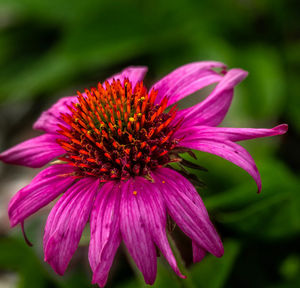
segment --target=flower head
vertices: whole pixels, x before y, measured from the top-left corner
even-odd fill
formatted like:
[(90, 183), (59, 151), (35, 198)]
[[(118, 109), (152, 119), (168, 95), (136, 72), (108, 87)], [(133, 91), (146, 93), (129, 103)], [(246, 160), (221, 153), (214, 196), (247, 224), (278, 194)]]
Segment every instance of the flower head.
[[(228, 111), (233, 95), (233, 88), (247, 76), (247, 72), (240, 69), (227, 70), (224, 64), (217, 62), (198, 62), (182, 66), (160, 80), (148, 91), (142, 81), (147, 69), (143, 67), (130, 67), (96, 87), (74, 96), (63, 98), (42, 114), (34, 125), (34, 129), (43, 130), (44, 134), (24, 142), (0, 154), (0, 158), (3, 162), (33, 167), (41, 167), (56, 158), (60, 159), (38, 174), (31, 183), (19, 191), (11, 200), (8, 211), (11, 225), (23, 224), (25, 219), (62, 194), (48, 216), (44, 236), (44, 247), (45, 259), (58, 274), (64, 273), (78, 245), (86, 223), (90, 222), (91, 234), (89, 249), (89, 259), (93, 274), (93, 283), (104, 286), (117, 249), (123, 240), (136, 264), (143, 274), (146, 283), (153, 284), (156, 276), (156, 247), (160, 250), (178, 276), (185, 278), (179, 271), (165, 232), (168, 214), (183, 232), (192, 239), (194, 262), (200, 261), (207, 251), (218, 257), (223, 255), (222, 243), (210, 220), (205, 207), (198, 193), (188, 180), (169, 166), (170, 162), (184, 162), (179, 153), (194, 149), (217, 155), (241, 167), (253, 177), (260, 192), (261, 182), (258, 170), (250, 154), (236, 142), (249, 139), (284, 134), (287, 130), (287, 125), (280, 125), (272, 129), (227, 128), (218, 127)], [(177, 111), (176, 102), (204, 87), (214, 83), (218, 84), (205, 100), (192, 107)]]
[(157, 168), (162, 167), (172, 161), (173, 152), (180, 140), (173, 136), (180, 126), (180, 121), (174, 122), (177, 110), (175, 105), (169, 112), (164, 111), (167, 106), (168, 98), (164, 98), (159, 105), (154, 103), (158, 92), (153, 89), (149, 95), (142, 82), (138, 82), (133, 91), (130, 80), (126, 77), (123, 82), (113, 79), (110, 84), (107, 80), (104, 85), (98, 84), (97, 89), (86, 90), (83, 96), (79, 91), (77, 101), (68, 106), (69, 112), (61, 115), (64, 124), (57, 124), (62, 129), (57, 132), (65, 137), (56, 141), (66, 152), (64, 156), (59, 158), (75, 167), (74, 177), (82, 178), (88, 176), (97, 177), (102, 183), (114, 180), (126, 180), (134, 176), (141, 176), (146, 175), (151, 178), (150, 172)]

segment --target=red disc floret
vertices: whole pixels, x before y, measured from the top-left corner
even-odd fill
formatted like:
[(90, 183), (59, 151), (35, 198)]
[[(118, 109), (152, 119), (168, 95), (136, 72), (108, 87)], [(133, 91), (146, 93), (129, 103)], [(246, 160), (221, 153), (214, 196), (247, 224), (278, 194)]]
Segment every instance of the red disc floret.
[(70, 113), (60, 114), (65, 125), (59, 125), (59, 133), (64, 137), (57, 140), (61, 147), (67, 152), (59, 159), (76, 167), (74, 177), (92, 176), (97, 177), (103, 182), (115, 179), (124, 180), (136, 175), (149, 175), (150, 171), (163, 166), (170, 162), (176, 161), (176, 157), (172, 157), (172, 152), (180, 140), (173, 137), (174, 132), (179, 128), (180, 122), (174, 120), (177, 110), (176, 105), (166, 112), (168, 98), (164, 98), (158, 106), (154, 104), (158, 92), (153, 90), (149, 94), (142, 82), (138, 82), (133, 90), (130, 80), (126, 79), (122, 82), (114, 79), (110, 84), (107, 80), (104, 85), (99, 83), (97, 88), (86, 89), (84, 94), (78, 93), (77, 101), (68, 106)]

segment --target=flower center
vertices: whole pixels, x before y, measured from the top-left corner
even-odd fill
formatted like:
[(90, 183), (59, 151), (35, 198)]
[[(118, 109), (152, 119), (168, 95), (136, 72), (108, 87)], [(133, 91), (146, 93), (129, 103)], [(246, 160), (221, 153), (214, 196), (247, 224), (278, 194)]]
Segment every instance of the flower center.
[(171, 137), (180, 125), (180, 121), (174, 121), (177, 110), (176, 106), (172, 107), (169, 112), (165, 112), (168, 99), (164, 98), (158, 106), (154, 104), (158, 92), (153, 90), (149, 94), (142, 82), (138, 82), (133, 90), (130, 80), (125, 79), (123, 83), (119, 80), (113, 80), (110, 85), (107, 80), (103, 86), (99, 83), (97, 88), (85, 89), (85, 95), (78, 92), (78, 102), (68, 106), (71, 113), (61, 114), (61, 118), (66, 125), (58, 125), (60, 129), (58, 132), (65, 137), (56, 140), (66, 152), (65, 156), (58, 158), (76, 167), (74, 177), (92, 176), (100, 178), (100, 181), (105, 182), (114, 179), (124, 180), (136, 175), (148, 175), (151, 170), (161, 167), (170, 162), (177, 161), (172, 153), (180, 140)]

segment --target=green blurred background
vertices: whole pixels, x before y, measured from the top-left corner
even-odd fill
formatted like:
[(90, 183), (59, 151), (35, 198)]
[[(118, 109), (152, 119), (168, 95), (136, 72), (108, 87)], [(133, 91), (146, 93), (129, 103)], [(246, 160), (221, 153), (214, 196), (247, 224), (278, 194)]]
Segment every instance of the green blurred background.
[[(115, 0), (107, 1), (93, 0), (77, 1), (57, 0), (0, 0), (0, 139), (1, 151), (38, 133), (31, 130), (31, 126), (40, 113), (62, 96), (75, 94), (76, 90), (91, 86), (129, 65), (146, 65), (150, 68), (145, 81), (149, 85), (178, 66), (192, 61), (213, 60), (222, 61), (230, 67), (239, 67), (249, 71), (249, 77), (236, 89), (233, 104), (223, 125), (235, 127), (272, 127), (280, 123), (289, 123), (289, 131), (286, 135), (269, 139), (256, 139), (243, 144), (253, 156), (261, 173), (263, 185), (262, 193), (258, 196), (254, 182), (243, 170), (217, 157), (198, 152), (200, 165), (207, 167), (209, 172), (192, 171), (207, 183), (207, 188), (199, 191), (224, 242), (226, 254), (220, 259), (209, 255), (200, 263), (193, 265), (191, 261), (191, 243), (176, 228), (173, 235), (186, 267), (187, 280), (179, 280), (160, 256), (158, 263), (158, 275), (155, 287), (200, 287), (210, 288), (233, 287), (300, 287), (300, 262), (299, 249), (300, 213), (299, 173), (300, 105), (299, 89), (300, 51), (299, 1), (261, 0), (192, 1), (188, 0), (159, 1)], [(10, 229), (7, 217), (7, 204), (12, 195), (20, 188), (28, 183), (37, 170), (0, 164), (1, 189), (0, 198), (0, 287), (91, 287), (91, 275), (87, 258), (88, 236), (84, 237), (65, 276), (59, 278), (43, 261), (41, 238), (49, 207), (27, 221), (26, 225), (28, 236), (34, 244), (33, 248), (26, 247), (19, 228)], [(145, 287), (140, 275), (131, 268), (123, 248), (119, 250), (112, 269), (107, 287)]]

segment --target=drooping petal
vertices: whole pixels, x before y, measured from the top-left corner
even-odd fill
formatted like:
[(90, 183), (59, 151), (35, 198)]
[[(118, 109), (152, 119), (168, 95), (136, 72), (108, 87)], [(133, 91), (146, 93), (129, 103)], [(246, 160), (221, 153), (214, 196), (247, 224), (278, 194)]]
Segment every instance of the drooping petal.
[(153, 85), (151, 89), (157, 90), (158, 92), (156, 102), (158, 105), (165, 96), (170, 97), (167, 105), (172, 105), (172, 104), (204, 87), (217, 82), (221, 80), (222, 76), (210, 69), (213, 68), (227, 68), (224, 64), (220, 62), (210, 61), (205, 61), (201, 62), (197, 62), (188, 64), (180, 67), (170, 73)]
[(107, 79), (107, 80), (111, 85), (111, 83), (113, 79), (120, 79), (121, 82), (126, 78), (130, 79), (129, 80), (132, 84), (132, 88), (134, 88), (138, 82), (143, 80), (145, 75), (147, 72), (148, 68), (144, 66), (138, 66), (134, 67), (129, 67), (114, 75)]
[(235, 143), (228, 140), (224, 140), (223, 138), (218, 138), (213, 135), (208, 136), (204, 138), (194, 138), (194, 134), (188, 134), (180, 143), (180, 145), (187, 148), (194, 149), (213, 154), (223, 158), (229, 161), (242, 168), (252, 176), (256, 183), (258, 188), (258, 192), (262, 191), (261, 190), (261, 178), (255, 163), (253, 159), (246, 149), (239, 145)]
[(167, 206), (167, 210), (171, 217), (185, 234), (190, 237), (195, 244), (204, 251), (207, 251), (220, 258), (223, 254), (223, 245), (214, 227), (210, 220), (206, 209), (201, 198), (191, 183), (176, 171), (166, 168), (159, 168), (152, 173), (155, 180), (155, 183), (161, 191)]
[(233, 69), (228, 71), (210, 95), (203, 101), (189, 108), (181, 110), (177, 114), (176, 118), (179, 119), (183, 118), (182, 127), (189, 127), (199, 125), (216, 126), (221, 123), (225, 116), (230, 106), (232, 100), (233, 94), (233, 88), (245, 78), (249, 74), (245, 71), (240, 69)]
[(40, 136), (30, 139), (19, 144), (5, 151), (0, 154), (0, 160), (6, 163), (12, 164), (21, 165), (34, 168), (42, 167), (43, 166), (56, 157), (65, 153), (65, 150), (59, 146), (56, 142), (57, 136), (49, 134), (45, 134)]
[(33, 128), (37, 130), (41, 130), (47, 132), (47, 133), (56, 134), (59, 129), (57, 125), (58, 124), (67, 125), (62, 121), (60, 117), (61, 113), (65, 114), (70, 112), (68, 108), (72, 103), (77, 103), (77, 100), (78, 101), (76, 96), (70, 96), (68, 97), (64, 97), (57, 101), (52, 107), (47, 110), (43, 112), (36, 122), (34, 123)]
[(119, 183), (114, 183), (113, 181), (105, 184), (101, 189), (97, 195), (95, 201), (91, 214), (90, 220), (91, 232), (91, 238), (89, 248), (89, 260), (93, 273), (93, 283), (97, 283), (101, 287), (105, 286), (111, 265), (112, 265), (115, 254), (120, 244), (121, 240), (119, 223), (120, 203), (120, 192)]
[(206, 254), (206, 250), (200, 246), (198, 246), (193, 240), (192, 242), (193, 259), (194, 264), (195, 263), (200, 262), (204, 258)]
[(8, 211), (10, 222), (12, 227), (24, 221), (28, 217), (52, 201), (67, 189), (74, 181), (73, 177), (67, 176), (68, 173), (72, 173), (73, 169), (70, 165), (54, 165), (47, 168), (42, 171), (34, 178), (30, 184), (26, 186), (17, 193), (11, 200), (9, 204)]
[(44, 240), (44, 249), (45, 259), (53, 268), (58, 274), (63, 275), (72, 257), (78, 246), (82, 232), (89, 218), (93, 203), (94, 198), (99, 188), (99, 179), (90, 177), (89, 178), (80, 179), (80, 180), (69, 188), (52, 209), (48, 217), (45, 229)]
[(267, 137), (279, 135), (286, 133), (288, 129), (288, 125), (284, 124), (275, 127), (271, 129), (266, 129), (244, 128), (235, 128), (219, 127), (197, 126), (179, 130), (175, 137), (181, 137), (187, 134), (192, 134), (194, 138), (199, 138), (199, 139), (207, 137), (214, 137), (221, 138), (235, 142), (240, 141), (263, 137)]
[(137, 266), (142, 273), (147, 284), (153, 284), (155, 280), (157, 267), (156, 252), (155, 247), (152, 241), (150, 232), (143, 220), (143, 216), (138, 203), (135, 193), (141, 187), (138, 187), (133, 179), (129, 179), (126, 183), (123, 184), (120, 211), (120, 226), (122, 238), (130, 254), (134, 260)]
[[(172, 180), (178, 187), (197, 207), (201, 209), (202, 217), (205, 217), (211, 226), (212, 231), (215, 231), (217, 239), (218, 235), (210, 221), (208, 213), (201, 198), (198, 193), (195, 189), (193, 185), (184, 177), (182, 175), (175, 172), (170, 174), (167, 170), (167, 174), (170, 180)], [(193, 262), (200, 262), (206, 254), (206, 250), (193, 241), (192, 240)], [(163, 174), (163, 170), (161, 170), (162, 172)]]
[(135, 177), (135, 184), (133, 188), (137, 192), (135, 196), (137, 200), (141, 216), (141, 220), (146, 226), (151, 235), (154, 242), (159, 249), (167, 260), (172, 268), (180, 278), (186, 278), (180, 272), (166, 235), (166, 209), (163, 198), (155, 183), (152, 183), (145, 179), (141, 177)]

